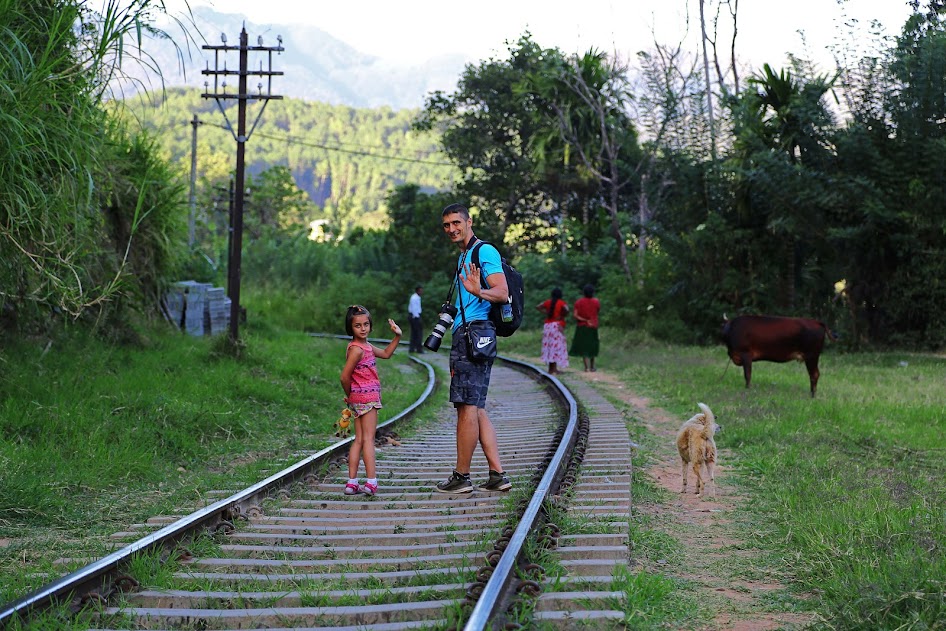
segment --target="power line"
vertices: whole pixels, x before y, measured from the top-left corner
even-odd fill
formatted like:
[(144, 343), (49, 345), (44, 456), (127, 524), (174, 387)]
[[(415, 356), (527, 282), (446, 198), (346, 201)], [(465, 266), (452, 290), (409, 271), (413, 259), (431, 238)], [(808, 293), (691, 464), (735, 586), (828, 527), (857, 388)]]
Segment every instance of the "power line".
[[(344, 147), (346, 146), (355, 147), (366, 150), (371, 149), (386, 149), (387, 147), (380, 145), (369, 145), (353, 142), (345, 142), (337, 139), (333, 144), (339, 147)], [(213, 126), (218, 126), (218, 124), (209, 122), (205, 123), (202, 121), (198, 124), (207, 124)], [(291, 139), (296, 137), (290, 136)]]
[[(362, 149), (386, 149), (386, 147), (381, 145), (368, 145), (360, 143), (352, 142), (346, 142), (339, 140), (335, 140), (334, 144), (340, 147), (347, 146), (356, 147)], [(209, 122), (207, 123), (200, 123), (202, 124), (206, 124), (214, 126), (218, 124)]]
[[(378, 158), (388, 160), (443, 166), (454, 166), (452, 163), (419, 159), (408, 158), (375, 153), (367, 151), (362, 151), (342, 148), (303, 140), (297, 137), (288, 135), (284, 136), (278, 136), (257, 131), (256, 135), (262, 137), (287, 143), (343, 153)], [(200, 123), (203, 124), (217, 127), (226, 130), (230, 129), (226, 126), (218, 123), (204, 122)]]
[(291, 136), (279, 137), (278, 136), (259, 133), (260, 136), (293, 144), (357, 155), (400, 161), (433, 165), (448, 166), (454, 166), (452, 163), (410, 158), (380, 154), (370, 152), (347, 149), (343, 149), (339, 147), (333, 147), (321, 144), (304, 141)]

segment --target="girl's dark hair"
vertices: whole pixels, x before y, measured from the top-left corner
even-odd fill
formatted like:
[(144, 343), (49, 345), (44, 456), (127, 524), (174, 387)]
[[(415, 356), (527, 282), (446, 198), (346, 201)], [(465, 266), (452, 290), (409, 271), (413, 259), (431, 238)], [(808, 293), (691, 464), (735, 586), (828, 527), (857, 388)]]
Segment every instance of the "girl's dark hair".
[(584, 296), (589, 298), (593, 297), (595, 289), (592, 284), (586, 284), (583, 288), (583, 292)]
[(552, 319), (558, 301), (562, 299), (562, 290), (559, 288), (554, 288), (551, 293), (551, 300), (550, 305), (548, 311), (548, 318)]
[(354, 336), (352, 323), (354, 316), (364, 315), (368, 316), (369, 327), (373, 328), (373, 323), (370, 312), (363, 306), (359, 305), (353, 305), (348, 307), (345, 319), (345, 328), (347, 335)]

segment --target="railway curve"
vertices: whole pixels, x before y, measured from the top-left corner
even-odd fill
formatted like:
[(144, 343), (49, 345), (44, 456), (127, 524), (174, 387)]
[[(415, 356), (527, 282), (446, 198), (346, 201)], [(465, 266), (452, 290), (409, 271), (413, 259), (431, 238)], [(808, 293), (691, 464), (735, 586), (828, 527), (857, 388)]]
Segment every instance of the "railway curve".
[[(455, 413), (440, 401), (436, 423), (399, 438), (394, 430), (431, 396), (436, 364), (445, 369), (446, 357), (428, 354), (426, 363), (428, 386), (420, 400), (378, 429), (390, 438), (378, 447), (379, 493), (375, 496), (343, 496), (348, 438), (239, 493), (218, 492), (223, 498), (187, 516), (158, 516), (116, 537), (135, 539), (120, 550), (0, 610), (0, 623), (71, 596), (74, 608), (92, 612), (92, 629), (398, 629), (570, 628), (578, 624), (619, 628), (625, 618), (615, 577), (628, 560), (627, 524), (630, 502), (630, 444), (623, 418), (614, 410), (579, 414), (577, 401), (561, 381), (528, 364), (502, 357), (494, 365), (488, 408), (497, 430), (503, 462), (515, 485), (511, 492), (456, 495), (437, 493), (433, 485), (450, 473), (455, 455)], [(141, 584), (124, 570), (136, 554), (159, 548), (166, 550), (168, 573), (157, 587)], [(592, 527), (588, 533), (569, 534), (557, 523), (569, 515)], [(478, 449), (473, 462), (474, 481), (485, 475), (486, 461)], [(586, 387), (583, 396), (609, 407), (602, 397)]]

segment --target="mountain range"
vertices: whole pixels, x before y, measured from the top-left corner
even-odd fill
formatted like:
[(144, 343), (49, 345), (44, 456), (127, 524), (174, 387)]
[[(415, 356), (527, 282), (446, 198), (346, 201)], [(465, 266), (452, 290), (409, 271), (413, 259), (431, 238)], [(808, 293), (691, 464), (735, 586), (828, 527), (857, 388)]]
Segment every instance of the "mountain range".
[[(123, 72), (130, 81), (123, 81), (117, 91), (125, 97), (143, 89), (151, 91), (167, 87), (202, 87), (207, 77), (200, 72), (214, 65), (214, 52), (201, 49), (204, 44), (219, 45), (221, 33), (226, 36), (228, 45), (238, 45), (241, 28), (246, 28), (251, 46), (257, 45), (257, 38), (261, 37), (265, 46), (277, 46), (277, 34), (282, 37), (283, 52), (273, 55), (272, 69), (285, 73), (272, 79), (272, 94), (347, 106), (372, 108), (386, 106), (396, 109), (414, 109), (423, 107), (425, 96), (433, 90), (453, 91), (467, 61), (459, 55), (436, 56), (419, 65), (404, 65), (363, 53), (318, 28), (302, 24), (260, 24), (251, 22), (244, 15), (218, 12), (208, 7), (194, 7), (192, 24), (188, 24), (185, 31), (168, 19), (155, 25), (171, 37), (147, 36), (142, 45), (146, 59), (161, 70), (160, 76), (142, 64), (123, 63)], [(251, 68), (258, 68), (261, 59), (266, 67), (265, 54), (250, 52)], [(226, 61), (228, 69), (237, 69), (239, 61), (236, 51), (228, 53)]]

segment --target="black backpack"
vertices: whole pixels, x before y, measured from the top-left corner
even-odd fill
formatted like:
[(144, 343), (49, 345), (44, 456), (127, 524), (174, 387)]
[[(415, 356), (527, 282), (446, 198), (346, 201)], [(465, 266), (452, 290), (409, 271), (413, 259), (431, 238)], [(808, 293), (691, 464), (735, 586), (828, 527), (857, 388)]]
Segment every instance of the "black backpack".
[[(505, 257), (501, 256), (502, 269), (505, 276), (509, 293), (509, 303), (507, 303), (511, 308), (512, 320), (504, 320), (502, 316), (502, 308), (508, 305), (501, 303), (492, 303), (488, 318), (495, 325), (497, 337), (510, 337), (522, 324), (524, 305), (524, 290), (522, 274), (509, 264)], [(480, 267), (479, 248), (488, 242), (478, 240), (473, 247), (471, 255), (471, 262), (478, 268)], [(481, 275), (481, 284), (484, 288), (488, 288), (485, 275)]]

